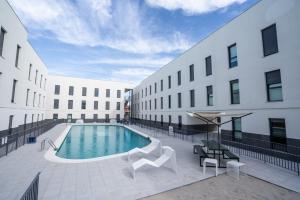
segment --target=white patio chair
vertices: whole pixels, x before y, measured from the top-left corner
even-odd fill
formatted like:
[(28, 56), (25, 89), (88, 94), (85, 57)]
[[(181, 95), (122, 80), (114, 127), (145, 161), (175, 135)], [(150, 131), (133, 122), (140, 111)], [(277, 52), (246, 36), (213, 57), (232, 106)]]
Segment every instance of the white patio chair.
[(146, 155), (153, 153), (155, 153), (155, 151), (158, 155), (159, 157), (161, 154), (162, 149), (161, 144), (161, 142), (159, 140), (153, 139), (151, 140), (151, 144), (143, 148), (135, 148), (129, 151), (128, 154), (128, 161), (130, 161), (130, 158), (132, 155), (140, 153)]
[(154, 161), (152, 161), (143, 158), (137, 161), (132, 164), (132, 173), (133, 179), (135, 178), (135, 174), (136, 170), (137, 170), (143, 167), (143, 166), (147, 166), (147, 165), (152, 167), (159, 168), (167, 164), (167, 163), (171, 165), (170, 168), (172, 168), (175, 173), (177, 174), (177, 170), (176, 155), (175, 151), (170, 147), (166, 146), (164, 146), (162, 147), (163, 151), (163, 154), (158, 158)]
[(217, 177), (218, 173), (218, 163), (217, 159), (207, 158), (205, 158), (203, 162), (203, 173), (205, 176), (206, 170), (206, 165), (207, 163), (214, 164), (216, 169), (216, 174), (215, 174)]
[(84, 121), (81, 119), (77, 119), (76, 122), (76, 124), (84, 124)]

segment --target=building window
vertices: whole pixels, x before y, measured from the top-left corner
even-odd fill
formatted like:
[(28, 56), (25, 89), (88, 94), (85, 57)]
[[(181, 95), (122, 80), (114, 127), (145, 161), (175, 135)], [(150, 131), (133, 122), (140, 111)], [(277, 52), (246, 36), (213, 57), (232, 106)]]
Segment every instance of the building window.
[(177, 81), (179, 87), (181, 84), (181, 71), (178, 71), (177, 74)]
[(68, 122), (72, 122), (72, 114), (67, 114), (67, 118)]
[(98, 101), (94, 101), (94, 110), (98, 110)]
[(117, 90), (117, 98), (121, 98), (121, 90)]
[(55, 90), (54, 94), (57, 95), (61, 94), (60, 93), (60, 85), (55, 85)]
[(168, 117), (168, 126), (171, 126), (172, 120), (172, 116), (170, 114)]
[(281, 101), (283, 100), (282, 91), (282, 87), (280, 70), (274, 70), (276, 71), (266, 72), (265, 74), (266, 78), (267, 94), (267, 98), (268, 102)]
[(145, 110), (147, 110), (147, 101), (145, 101)]
[(230, 85), (231, 97), (231, 104), (240, 104), (240, 99), (239, 84), (239, 80), (237, 79), (235, 80), (230, 81)]
[(69, 95), (72, 96), (74, 95), (74, 86), (69, 86)]
[(194, 81), (194, 64), (190, 65), (189, 67), (190, 81)]
[(81, 105), (81, 109), (86, 109), (86, 101), (84, 100), (82, 100)]
[(212, 85), (208, 86), (207, 86), (206, 90), (207, 88), (207, 106), (213, 106), (213, 89)]
[(195, 107), (195, 91), (194, 90), (190, 90), (190, 107)]
[(16, 88), (17, 80), (14, 79), (13, 81), (12, 94), (11, 99), (11, 103), (15, 103), (15, 94)]
[(9, 131), (9, 134), (12, 134), (12, 129), (13, 121), (13, 117), (15, 116), (11, 115), (9, 117), (9, 123), (8, 127)]
[(33, 100), (33, 108), (35, 105), (36, 91), (35, 93), (34, 91)]
[(264, 56), (272, 55), (273, 54), (278, 52), (278, 44), (277, 37), (276, 24), (274, 24), (262, 30), (262, 34), (263, 48)]
[(42, 83), (43, 75), (41, 73), (40, 80), (40, 88), (42, 88)]
[(242, 133), (241, 122), (241, 118), (239, 118), (233, 117), (232, 120), (232, 129), (233, 137), (234, 141), (236, 139), (242, 139)]
[(32, 64), (30, 64), (29, 67), (28, 76), (28, 80), (31, 81), (31, 74), (32, 68)]
[(99, 88), (95, 88), (94, 91), (94, 97), (99, 97)]
[(182, 128), (182, 116), (180, 114), (178, 117), (178, 129), (181, 130)]
[(28, 106), (28, 102), (30, 89), (27, 89), (26, 98), (26, 106)]
[(178, 108), (181, 108), (182, 106), (181, 93), (178, 93), (177, 97), (178, 95)]
[(6, 33), (6, 30), (2, 27), (1, 26), (0, 39), (0, 56), (3, 56), (3, 51), (4, 41), (4, 37)]
[(110, 102), (108, 101), (106, 101), (105, 108), (106, 110), (110, 110)]
[(85, 114), (81, 114), (81, 119), (84, 120), (85, 120)]
[(150, 84), (149, 88), (150, 92), (149, 90), (150, 96), (152, 93), (152, 86)]
[[(53, 120), (57, 120), (58, 118), (58, 114), (54, 113), (53, 116)], [(32, 121), (33, 123), (33, 119), (32, 117)]]
[(38, 105), (38, 107), (40, 107), (41, 95), (42, 94), (39, 94)]
[(205, 58), (206, 68), (206, 76), (212, 75), (212, 63), (211, 56), (209, 56)]
[(73, 109), (73, 100), (68, 100), (68, 109)]
[(160, 98), (161, 100), (160, 104), (161, 102), (161, 109), (163, 109), (163, 97)]
[(168, 87), (170, 90), (171, 86), (171, 76), (168, 76)]
[(168, 95), (168, 108), (171, 109), (171, 95)]
[(270, 129), (270, 138), (272, 143), (275, 143), (286, 144), (286, 132), (285, 119), (275, 118), (271, 118), (269, 119)]
[(229, 68), (232, 68), (238, 66), (237, 51), (237, 49), (236, 44), (234, 44), (228, 47), (228, 49), (229, 66)]
[(163, 115), (161, 115), (161, 126), (163, 126)]
[(19, 45), (17, 45), (16, 56), (15, 63), (15, 67), (18, 67), (19, 61), (19, 56), (21, 48), (21, 46)]
[(116, 106), (116, 110), (120, 110), (120, 102), (117, 102)]
[(155, 93), (157, 93), (157, 83), (155, 81)]
[(36, 70), (35, 79), (35, 86), (37, 83), (38, 71), (39, 70)]
[(53, 108), (55, 109), (59, 109), (59, 99), (54, 99), (54, 104)]
[(116, 114), (116, 119), (118, 123), (120, 120), (120, 114)]
[(82, 87), (82, 96), (86, 96), (87, 94), (87, 88), (86, 87)]
[(105, 122), (109, 122), (110, 121), (109, 114), (105, 114)]
[(106, 97), (110, 97), (110, 89), (106, 89)]
[(154, 102), (154, 108), (156, 111), (157, 107), (157, 99), (155, 97)]
[(161, 91), (163, 91), (163, 78), (161, 81)]
[(152, 106), (151, 105), (151, 100), (149, 100), (149, 109), (150, 111)]

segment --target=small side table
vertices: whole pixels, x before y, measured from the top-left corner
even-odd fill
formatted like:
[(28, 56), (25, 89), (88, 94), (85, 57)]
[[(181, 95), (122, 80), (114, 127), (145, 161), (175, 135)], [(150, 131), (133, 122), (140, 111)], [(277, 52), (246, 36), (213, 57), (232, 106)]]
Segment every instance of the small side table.
[(239, 181), (240, 167), (245, 166), (245, 163), (243, 163), (235, 161), (230, 161), (226, 163), (226, 172), (228, 175), (230, 171), (233, 171), (236, 175), (236, 176)]

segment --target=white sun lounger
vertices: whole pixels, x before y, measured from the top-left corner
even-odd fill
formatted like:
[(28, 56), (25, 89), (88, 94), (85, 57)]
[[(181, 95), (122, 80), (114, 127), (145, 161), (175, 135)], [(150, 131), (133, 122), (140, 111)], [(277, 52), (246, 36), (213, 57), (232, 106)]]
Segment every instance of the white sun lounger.
[(135, 177), (135, 171), (147, 165), (150, 166), (157, 168), (162, 167), (162, 166), (167, 164), (167, 162), (170, 166), (168, 167), (172, 168), (175, 173), (177, 173), (176, 152), (175, 154), (175, 152), (171, 147), (166, 146), (162, 147), (163, 151), (163, 154), (158, 158), (154, 161), (152, 161), (143, 158), (137, 161), (132, 164), (132, 175), (134, 179)]
[(155, 139), (151, 139), (151, 144), (150, 144), (147, 146), (143, 148), (135, 148), (133, 149), (128, 152), (128, 161), (130, 161), (130, 157), (135, 154), (140, 153), (146, 155), (151, 154), (149, 153), (154, 153), (156, 151), (158, 154), (159, 157), (161, 154), (161, 144), (159, 140)]

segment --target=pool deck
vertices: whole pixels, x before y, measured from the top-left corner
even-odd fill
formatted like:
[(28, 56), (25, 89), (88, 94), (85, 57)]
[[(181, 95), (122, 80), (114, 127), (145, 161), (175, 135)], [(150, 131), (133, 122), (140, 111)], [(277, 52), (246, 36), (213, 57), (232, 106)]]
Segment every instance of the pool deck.
[[(0, 158), (0, 200), (19, 199), (34, 177), (37, 172), (41, 172), (40, 178), (39, 199), (43, 200), (56, 199), (136, 199), (145, 197), (205, 179), (214, 176), (214, 168), (208, 168), (206, 176), (202, 174), (202, 168), (199, 167), (199, 159), (192, 152), (192, 142), (186, 141), (160, 134), (156, 137), (161, 141), (163, 145), (168, 145), (175, 149), (177, 156), (178, 171), (177, 175), (169, 169), (164, 167), (159, 169), (149, 168), (144, 168), (137, 172), (135, 181), (131, 176), (130, 164), (125, 157), (118, 157), (94, 162), (73, 164), (50, 162), (43, 157), (47, 150), (40, 152), (40, 142), (47, 137), (55, 140), (62, 132), (66, 128), (66, 124), (60, 124), (39, 137), (36, 144), (25, 145), (15, 151), (11, 152), (8, 156)], [(300, 177), (288, 171), (282, 169), (267, 165), (261, 162), (254, 160), (242, 158), (241, 161), (247, 163), (246, 172), (257, 177), (293, 190), (300, 192)], [(137, 127), (131, 126), (140, 130), (147, 134), (148, 131)], [(153, 161), (154, 157), (147, 157)], [(135, 156), (135, 160), (139, 158)]]

